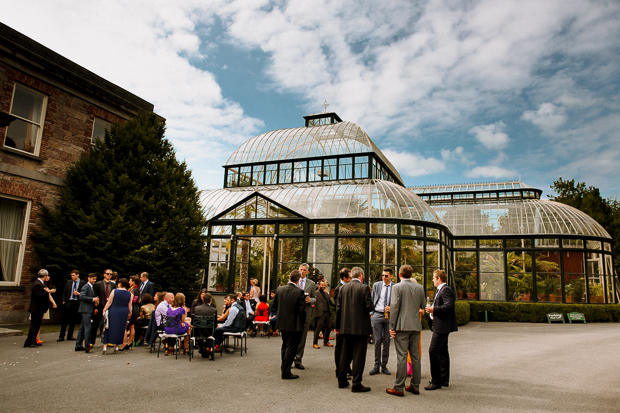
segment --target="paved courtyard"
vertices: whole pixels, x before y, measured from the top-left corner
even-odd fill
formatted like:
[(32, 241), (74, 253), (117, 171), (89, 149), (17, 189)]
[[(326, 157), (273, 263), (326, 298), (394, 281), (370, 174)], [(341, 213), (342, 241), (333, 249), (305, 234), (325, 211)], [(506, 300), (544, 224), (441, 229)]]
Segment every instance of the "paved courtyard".
[[(24, 337), (0, 337), (0, 405), (3, 412), (81, 412), (85, 411), (132, 412), (221, 412), (225, 411), (320, 412), (418, 411), (475, 412), (620, 412), (620, 324), (557, 325), (509, 323), (479, 323), (471, 322), (450, 336), (452, 372), (449, 388), (399, 398), (385, 394), (386, 387), (392, 387), (396, 369), (394, 347), (388, 367), (393, 375), (367, 375), (373, 363), (373, 348), (369, 346), (364, 384), (372, 388), (371, 393), (355, 394), (348, 389), (338, 389), (334, 373), (333, 348), (313, 349), (309, 333), (304, 362), (306, 367), (299, 380), (281, 381), (279, 368), (280, 338), (249, 338), (247, 355), (227, 354), (213, 361), (197, 357), (190, 364), (186, 356), (178, 359), (150, 354), (146, 347), (115, 355), (101, 356), (101, 344), (90, 354), (73, 352), (73, 342), (56, 343), (57, 333), (42, 334), (43, 346), (37, 349), (22, 349)], [(425, 330), (422, 335), (423, 356), (422, 367), (423, 385), (429, 380), (429, 365), (427, 351), (431, 333)]]

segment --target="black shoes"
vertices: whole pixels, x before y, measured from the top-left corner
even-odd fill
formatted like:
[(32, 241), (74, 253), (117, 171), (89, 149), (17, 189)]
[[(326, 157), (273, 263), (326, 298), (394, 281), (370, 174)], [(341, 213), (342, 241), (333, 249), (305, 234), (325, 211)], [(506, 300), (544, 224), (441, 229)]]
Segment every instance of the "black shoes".
[(353, 386), (351, 390), (351, 391), (355, 393), (367, 392), (371, 391), (371, 388), (369, 387), (364, 386), (360, 384), (361, 385)]
[(78, 347), (76, 347), (75, 349), (76, 353), (78, 351), (85, 351), (85, 348), (82, 346)]
[(350, 381), (345, 381), (347, 382), (339, 382), (338, 384), (338, 388), (344, 388), (348, 387), (350, 383), (348, 382)]
[(58, 342), (62, 342), (66, 340), (64, 338), (60, 338), (56, 341)]
[(23, 348), (38, 348), (38, 345), (36, 344), (24, 344)]
[(282, 378), (283, 380), (287, 380), (298, 379), (299, 377), (299, 375), (291, 374), (284, 376), (283, 374)]
[(297, 369), (304, 370), (305, 368), (301, 362), (297, 362), (299, 363), (295, 363), (294, 366)]
[(67, 341), (76, 341), (76, 338), (74, 337), (69, 337), (71, 338), (67, 338)]
[(433, 390), (440, 389), (443, 387), (440, 385), (438, 385), (431, 382), (428, 386), (424, 387), (424, 389), (428, 391)]

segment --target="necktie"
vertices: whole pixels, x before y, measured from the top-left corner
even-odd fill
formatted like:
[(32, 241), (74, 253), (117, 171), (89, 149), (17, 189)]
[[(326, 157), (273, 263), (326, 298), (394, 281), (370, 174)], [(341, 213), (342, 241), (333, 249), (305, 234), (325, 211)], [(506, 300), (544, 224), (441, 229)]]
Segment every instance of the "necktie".
[(301, 279), (300, 282), (300, 287), (303, 291), (304, 287), (304, 279)]
[(77, 282), (75, 281), (74, 280), (73, 285), (71, 297), (71, 298), (69, 299), (74, 300), (76, 299), (74, 293), (76, 291), (77, 287)]
[(143, 288), (144, 290), (145, 283), (142, 283), (140, 287), (140, 292), (142, 295)]
[(390, 285), (387, 285), (386, 288), (386, 293), (384, 297), (384, 307), (389, 306), (389, 289)]
[(106, 284), (106, 288), (105, 292), (106, 296), (106, 301), (108, 297), (108, 293), (109, 283), (104, 283)]

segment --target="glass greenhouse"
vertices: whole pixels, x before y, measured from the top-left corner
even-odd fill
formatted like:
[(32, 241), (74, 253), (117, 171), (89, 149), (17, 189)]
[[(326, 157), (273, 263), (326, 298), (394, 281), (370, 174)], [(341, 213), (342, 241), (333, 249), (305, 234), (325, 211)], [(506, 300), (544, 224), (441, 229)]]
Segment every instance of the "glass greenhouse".
[(306, 127), (273, 131), (256, 136), (239, 147), (231, 156), (226, 165), (224, 188), (201, 193), (201, 201), (209, 222), (209, 251), (208, 288), (213, 291), (233, 291), (246, 288), (250, 278), (257, 278), (265, 290), (272, 290), (286, 281), (290, 272), (304, 262), (311, 266), (310, 277), (324, 276), (332, 288), (337, 285), (339, 269), (359, 266), (364, 268), (368, 282), (378, 281), (385, 266), (395, 269), (402, 264), (412, 264), (419, 284), (426, 283), (429, 295), (433, 295), (432, 272), (438, 268), (450, 268), (450, 235), (444, 223), (430, 206), (403, 185), (400, 175), (363, 130), (356, 124), (342, 121), (334, 112), (306, 116)]
[(588, 215), (566, 205), (540, 199), (541, 191), (518, 181), (434, 186), (407, 188), (395, 168), (359, 126), (342, 120), (334, 112), (305, 116), (305, 127), (271, 131), (248, 140), (233, 153), (226, 164), (223, 189), (202, 191), (201, 202), (209, 223), (208, 244), (210, 259), (206, 284), (211, 291), (231, 292), (245, 289), (252, 277), (258, 279), (264, 291), (273, 290), (288, 279), (288, 274), (304, 262), (310, 265), (310, 279), (324, 275), (332, 289), (338, 284), (338, 271), (344, 267), (362, 266), (370, 284), (380, 279), (384, 267), (396, 269), (403, 264), (412, 265), (417, 282), (426, 286), (427, 296), (433, 297), (432, 271), (439, 268), (446, 269), (460, 299), (542, 302), (603, 303), (618, 302), (613, 272), (610, 235)]
[(604, 228), (586, 214), (565, 204), (539, 199), (542, 191), (517, 181), (478, 184), (442, 185), (410, 188), (431, 206), (447, 225), (453, 237), (454, 282), (459, 298), (474, 300), (585, 303), (613, 303), (618, 302), (611, 250), (611, 238)]

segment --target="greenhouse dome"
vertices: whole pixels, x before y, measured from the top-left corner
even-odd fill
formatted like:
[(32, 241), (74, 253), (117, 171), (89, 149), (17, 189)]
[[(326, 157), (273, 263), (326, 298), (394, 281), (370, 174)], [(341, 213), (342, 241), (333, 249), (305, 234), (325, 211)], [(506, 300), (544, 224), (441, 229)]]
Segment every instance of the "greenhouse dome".
[(285, 282), (290, 271), (307, 262), (310, 268), (310, 278), (325, 277), (332, 289), (339, 283), (338, 273), (342, 267), (362, 267), (369, 283), (379, 280), (384, 269), (396, 270), (400, 264), (412, 264), (417, 282), (426, 283), (429, 294), (433, 295), (432, 272), (436, 269), (449, 267), (450, 232), (432, 208), (404, 186), (396, 169), (364, 131), (357, 124), (342, 121), (334, 112), (305, 116), (305, 127), (277, 130), (259, 135), (242, 144), (231, 156), (225, 166), (224, 188), (202, 192), (200, 200), (209, 223), (209, 241), (210, 259), (206, 285), (210, 290), (230, 291), (245, 290), (250, 278), (256, 278), (265, 288), (272, 289)]

